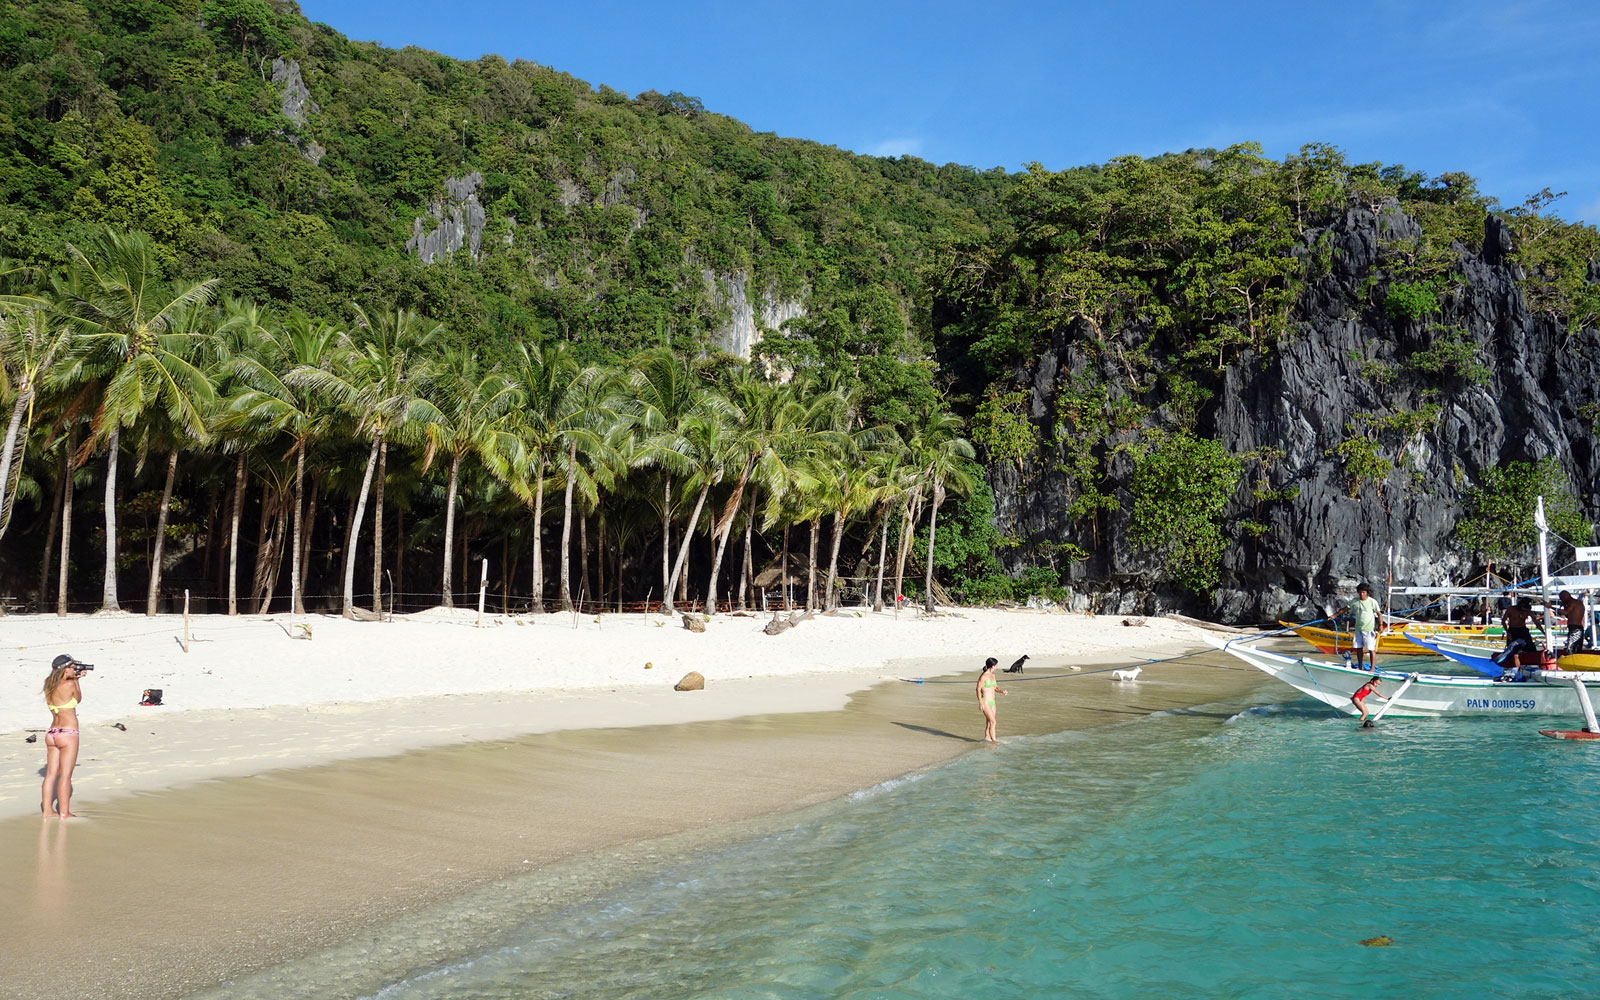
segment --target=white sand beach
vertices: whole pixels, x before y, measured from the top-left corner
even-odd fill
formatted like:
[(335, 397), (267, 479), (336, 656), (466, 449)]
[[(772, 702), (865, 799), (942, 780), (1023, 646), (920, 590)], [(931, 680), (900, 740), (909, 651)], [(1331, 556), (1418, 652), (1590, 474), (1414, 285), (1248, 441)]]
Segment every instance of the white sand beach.
[[(183, 650), (184, 621), (179, 616), (8, 616), (0, 621), (7, 647), (0, 676), (0, 819), (37, 812), (41, 744), (24, 740), (49, 724), (39, 689), (52, 657), (64, 651), (97, 667), (83, 682), (83, 743), (73, 804), (85, 815), (110, 798), (207, 779), (558, 730), (629, 727), (842, 708), (849, 695), (895, 674), (894, 661), (947, 656), (949, 669), (975, 669), (985, 656), (1096, 660), (1166, 656), (1200, 644), (1198, 629), (1169, 619), (1126, 619), (1054, 613), (967, 609), (934, 615), (846, 611), (810, 620), (774, 637), (761, 632), (767, 618), (719, 615), (703, 634), (688, 632), (677, 619), (655, 614), (497, 616), (439, 609), (380, 622), (355, 622), (332, 616), (208, 616), (191, 619), (189, 652)], [(705, 691), (675, 693), (673, 684), (693, 669), (706, 677)], [(162, 707), (138, 705), (146, 688), (162, 689)]]

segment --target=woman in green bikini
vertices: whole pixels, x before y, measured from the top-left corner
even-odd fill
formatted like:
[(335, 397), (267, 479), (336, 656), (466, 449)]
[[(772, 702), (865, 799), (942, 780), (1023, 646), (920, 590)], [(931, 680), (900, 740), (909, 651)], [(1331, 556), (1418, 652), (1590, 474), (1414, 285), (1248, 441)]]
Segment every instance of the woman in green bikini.
[(999, 662), (996, 658), (990, 657), (986, 661), (980, 673), (975, 690), (981, 711), (985, 720), (984, 742), (1001, 743), (996, 737), (996, 710), (995, 695), (1008, 693), (1002, 688), (998, 688), (994, 670)]

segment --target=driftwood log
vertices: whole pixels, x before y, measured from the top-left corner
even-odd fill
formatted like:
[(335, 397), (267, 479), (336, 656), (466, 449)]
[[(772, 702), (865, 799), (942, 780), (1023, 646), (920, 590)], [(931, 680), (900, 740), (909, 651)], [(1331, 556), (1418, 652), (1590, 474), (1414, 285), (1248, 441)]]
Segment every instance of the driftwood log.
[(804, 612), (794, 612), (787, 618), (781, 618), (775, 613), (773, 619), (763, 628), (763, 632), (768, 635), (778, 635), (800, 623), (815, 616), (816, 612), (812, 609)]
[(682, 619), (684, 628), (692, 632), (699, 633), (704, 633), (706, 630), (706, 624), (703, 618), (688, 612), (682, 612)]

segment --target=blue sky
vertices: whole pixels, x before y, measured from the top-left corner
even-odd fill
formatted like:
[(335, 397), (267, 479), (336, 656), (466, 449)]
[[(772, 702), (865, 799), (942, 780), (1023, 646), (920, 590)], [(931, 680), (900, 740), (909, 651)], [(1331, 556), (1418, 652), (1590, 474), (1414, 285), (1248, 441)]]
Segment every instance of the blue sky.
[(1374, 0), (1204, 3), (1149, 0), (1092, 3), (995, 0), (991, 3), (683, 0), (672, 4), (618, 0), (592, 5), (476, 0), (301, 0), (306, 15), (355, 38), (397, 47), (411, 44), (468, 60), (486, 53), (528, 59), (625, 92), (680, 91), (757, 129), (880, 155), (912, 154), (927, 160), (1016, 170), (1033, 160), (1055, 170), (1130, 153), (1142, 155), (1254, 140), (1279, 159), (1308, 141), (1332, 142), (1354, 160), (1398, 163), (1432, 174), (1459, 169), (1480, 178), (1482, 190), (1511, 205), (1545, 186), (1569, 194), (1556, 207), (1565, 218), (1600, 223), (1600, 4), (1592, 0), (1529, 0), (1525, 2)]

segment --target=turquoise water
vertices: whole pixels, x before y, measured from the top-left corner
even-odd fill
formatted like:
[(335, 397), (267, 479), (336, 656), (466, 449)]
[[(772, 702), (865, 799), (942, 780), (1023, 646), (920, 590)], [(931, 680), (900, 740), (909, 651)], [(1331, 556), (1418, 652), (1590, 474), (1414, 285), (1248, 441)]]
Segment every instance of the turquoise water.
[[(414, 971), (375, 995), (388, 1000), (456, 998), (1173, 997), (1538, 997), (1594, 993), (1600, 968), (1600, 748), (1545, 740), (1529, 719), (1396, 720), (1370, 732), (1299, 702), (1245, 711), (1165, 714), (1095, 732), (1022, 739), (815, 812), (784, 833), (676, 863), (665, 876), (566, 911), (524, 914), (492, 948)], [(1391, 947), (1362, 947), (1360, 939), (1393, 937)]]

